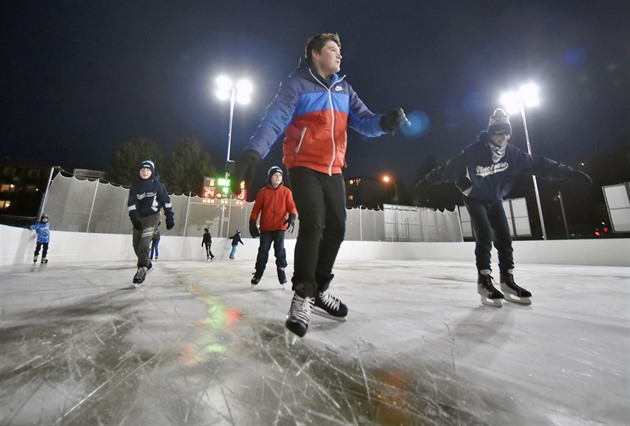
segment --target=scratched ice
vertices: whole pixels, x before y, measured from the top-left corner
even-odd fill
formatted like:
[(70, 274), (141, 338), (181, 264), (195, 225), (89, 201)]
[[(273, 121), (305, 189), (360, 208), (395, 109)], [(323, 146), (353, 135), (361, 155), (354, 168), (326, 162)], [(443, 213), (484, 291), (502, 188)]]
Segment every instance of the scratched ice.
[(161, 262), (142, 288), (126, 290), (134, 270), (130, 264), (50, 264), (45, 271), (31, 272), (28, 266), (2, 269), (2, 306), (0, 377), (0, 425), (48, 424), (69, 425), (196, 424), (265, 425), (316, 424), (375, 424), (462, 425), (479, 424), (596, 425), (629, 423), (629, 270), (623, 267), (519, 265), (516, 282), (534, 293), (531, 307), (505, 303), (501, 309), (482, 306), (476, 293), (474, 265), (457, 262), (391, 261), (339, 262), (335, 270), (334, 291), (351, 309), (346, 324), (314, 316), (308, 334), (292, 348), (285, 344), (283, 324), (291, 296), (269, 272), (252, 292), (249, 283), (253, 265), (245, 262), (177, 262)]

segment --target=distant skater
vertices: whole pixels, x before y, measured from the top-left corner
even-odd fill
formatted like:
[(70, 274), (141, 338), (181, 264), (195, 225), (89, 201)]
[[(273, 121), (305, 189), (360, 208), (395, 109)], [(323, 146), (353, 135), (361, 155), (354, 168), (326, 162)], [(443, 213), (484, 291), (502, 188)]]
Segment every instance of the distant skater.
[(41, 249), (42, 253), (41, 264), (47, 264), (48, 262), (47, 255), (49, 246), (50, 238), (50, 228), (49, 219), (46, 214), (42, 214), (39, 222), (35, 224), (30, 226), (29, 229), (35, 231), (37, 236), (36, 247), (34, 253), (33, 263), (36, 265), (39, 255)]
[(204, 233), (202, 237), (202, 241), (201, 246), (205, 248), (207, 260), (213, 260), (215, 256), (213, 254), (211, 250), (212, 240), (211, 234), (210, 233), (209, 228), (204, 228)]
[(239, 229), (237, 229), (234, 235), (228, 238), (232, 240), (231, 245), (231, 251), (229, 257), (231, 259), (235, 259), (235, 254), (237, 247), (239, 243), (243, 245), (245, 245), (244, 244), (241, 238), (241, 233)]

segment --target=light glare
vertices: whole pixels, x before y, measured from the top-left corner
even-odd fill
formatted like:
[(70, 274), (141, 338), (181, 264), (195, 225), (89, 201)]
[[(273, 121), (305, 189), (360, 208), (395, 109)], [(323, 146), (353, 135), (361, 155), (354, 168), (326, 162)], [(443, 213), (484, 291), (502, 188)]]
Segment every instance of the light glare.
[(538, 87), (534, 84), (529, 84), (521, 86), (519, 90), (519, 95), (526, 106), (530, 107), (537, 106), (539, 103), (538, 91), (539, 91)]
[(232, 82), (227, 76), (221, 75), (216, 79), (216, 83), (219, 89), (222, 90), (228, 91), (231, 89), (232, 83)]
[(240, 80), (237, 84), (236, 89), (237, 87), (237, 91), (242, 93), (247, 96), (249, 96), (253, 91), (253, 87), (251, 82), (247, 80)]
[(516, 92), (511, 91), (511, 92), (504, 93), (501, 97), (500, 102), (504, 105), (506, 109), (508, 114), (512, 114), (517, 113), (520, 109), (521, 104), (521, 100), (519, 96)]

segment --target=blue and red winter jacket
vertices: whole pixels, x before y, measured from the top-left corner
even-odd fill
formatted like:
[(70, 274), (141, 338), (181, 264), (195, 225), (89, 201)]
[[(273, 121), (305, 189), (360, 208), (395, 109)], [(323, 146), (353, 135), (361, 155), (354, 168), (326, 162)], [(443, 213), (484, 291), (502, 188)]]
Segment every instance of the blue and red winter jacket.
[(259, 126), (245, 149), (256, 151), (263, 158), (267, 155), (271, 147), (284, 131), (285, 137), (283, 144), (283, 162), (288, 169), (296, 167), (306, 167), (329, 175), (341, 173), (341, 169), (346, 166), (345, 157), (347, 146), (347, 126), (367, 137), (376, 137), (386, 133), (380, 126), (380, 116), (371, 112), (344, 78), (333, 73), (327, 81), (318, 76), (306, 63), (294, 71), (288, 79), (281, 83), (278, 93), (267, 109)]

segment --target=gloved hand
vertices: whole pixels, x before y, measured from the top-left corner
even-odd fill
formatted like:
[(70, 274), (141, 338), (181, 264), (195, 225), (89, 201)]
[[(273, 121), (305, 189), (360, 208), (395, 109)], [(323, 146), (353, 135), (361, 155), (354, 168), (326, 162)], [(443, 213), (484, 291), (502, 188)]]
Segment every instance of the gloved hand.
[(241, 192), (240, 185), (241, 181), (245, 181), (245, 186), (247, 190), (250, 186), (256, 165), (261, 160), (261, 156), (255, 150), (244, 150), (240, 158), (236, 163), (234, 173), (231, 178), (231, 189), (233, 194), (237, 195)]
[(411, 125), (405, 114), (402, 108), (399, 107), (395, 109), (382, 116), (380, 120), (380, 126), (384, 131), (389, 133), (393, 133), (397, 130), (403, 125)]
[(166, 226), (167, 230), (169, 230), (173, 228), (175, 224), (174, 219), (173, 217), (167, 217), (166, 220)]
[(142, 224), (140, 220), (132, 220), (132, 224), (135, 229), (140, 231), (141, 229), (142, 231)]
[(577, 170), (571, 170), (571, 171), (567, 173), (567, 178), (574, 180), (581, 184), (590, 185), (594, 184), (593, 183), (591, 177), (587, 174), (581, 171)]
[(129, 212), (129, 216), (133, 226), (136, 230), (141, 230), (142, 228), (142, 223), (141, 223), (139, 214), (137, 210), (133, 210)]
[(296, 219), (296, 215), (290, 213), (285, 223), (288, 227), (287, 228), (287, 232), (292, 233), (293, 233)]
[(261, 234), (258, 228), (255, 220), (250, 220), (249, 223), (249, 229), (250, 235), (254, 238), (258, 238)]

